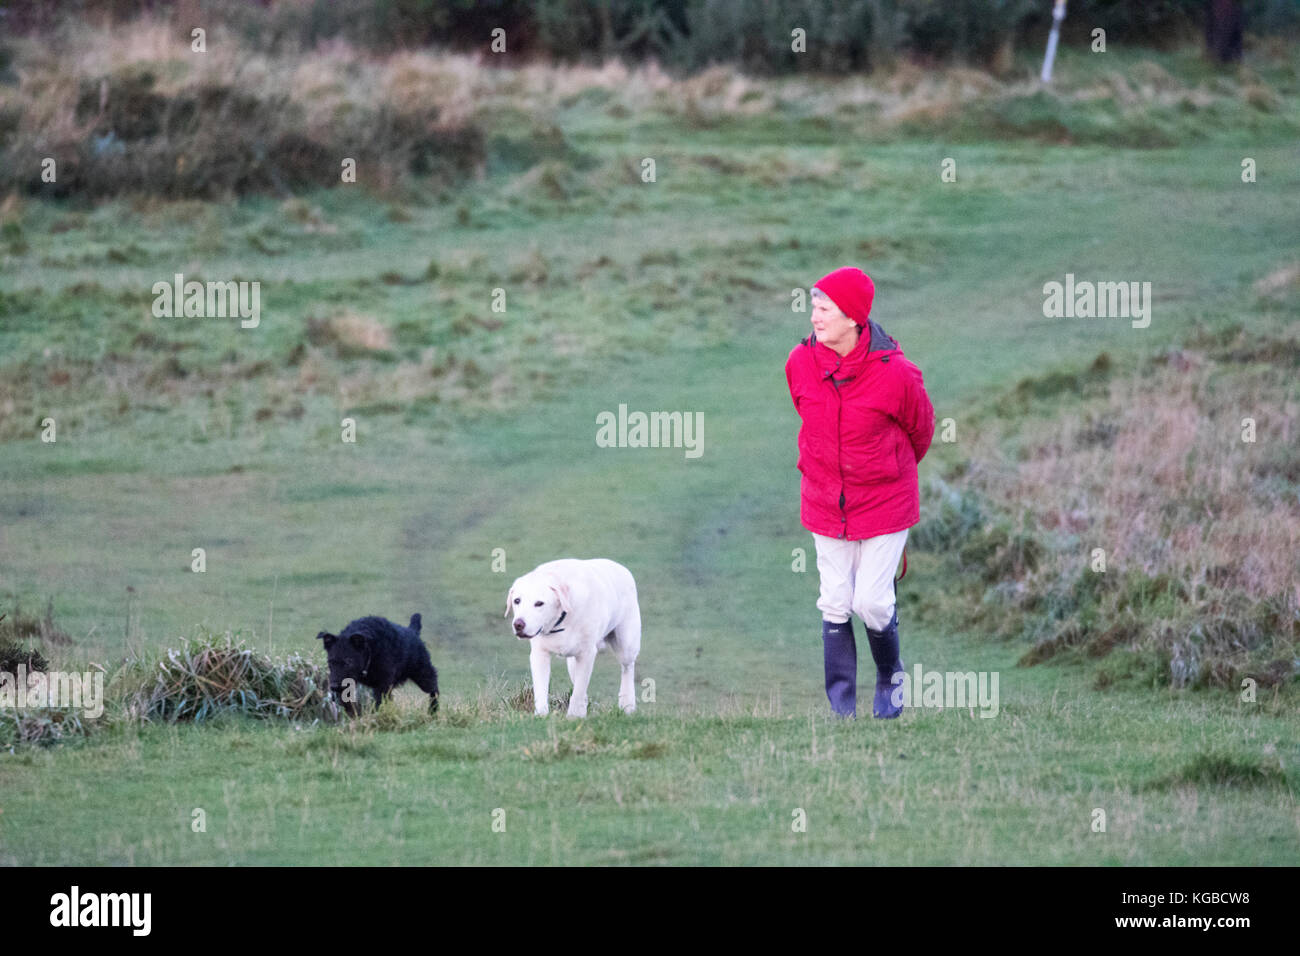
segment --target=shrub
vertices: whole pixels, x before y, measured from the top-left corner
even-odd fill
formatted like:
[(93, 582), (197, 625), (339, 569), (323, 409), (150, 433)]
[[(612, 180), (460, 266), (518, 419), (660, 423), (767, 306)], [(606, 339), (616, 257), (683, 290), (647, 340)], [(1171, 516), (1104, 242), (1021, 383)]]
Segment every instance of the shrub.
[[(312, 0), (258, 4), (235, 0), (212, 0), (204, 5), (207, 18), (234, 31), (244, 42), (272, 53), (315, 47), (323, 41), (343, 40), (380, 53), (434, 43), (464, 52), (483, 51), (494, 28), (505, 30), (509, 57), (544, 56), (563, 61), (617, 56), (636, 61), (652, 57), (691, 70), (721, 61), (763, 73), (863, 71), (904, 55), (926, 63), (957, 62), (986, 65), (1004, 61), (1012, 44), (1031, 44), (1041, 50), (1051, 23), (1051, 4), (1045, 0), (730, 0)], [(1072, 0), (1063, 28), (1064, 43), (1086, 45), (1094, 28), (1103, 28), (1114, 43), (1162, 45), (1202, 38), (1205, 0), (1152, 0), (1140, 4), (1117, 0)], [(71, 0), (56, 5), (40, 0), (8, 0), (7, 21), (16, 32), (50, 29), (63, 17), (83, 19), (90, 10), (120, 22), (138, 14), (139, 4), (124, 0)], [(1246, 27), (1260, 35), (1296, 35), (1300, 30), (1300, 11), (1292, 0), (1245, 0)], [(808, 31), (807, 53), (792, 53), (790, 30), (797, 25)], [(175, 2), (155, 0), (149, 7), (163, 10)], [(0, 52), (0, 82), (4, 82), (5, 62)]]
[(970, 489), (958, 490), (938, 477), (931, 479), (921, 503), (921, 521), (909, 532), (908, 543), (919, 550), (941, 552), (946, 551), (964, 542), (986, 522), (985, 509), (978, 496)]
[(39, 671), (44, 672), (48, 670), (48, 662), (39, 651), (30, 649), (19, 643), (0, 638), (0, 672), (16, 674), (19, 666), (24, 667), (27, 672)]
[[(372, 184), (389, 185), (410, 177), (426, 177), (445, 185), (469, 174), (485, 162), (484, 135), (472, 121), (443, 122), (438, 106), (414, 100), (397, 105), (386, 102), (354, 104), (328, 125), (310, 123), (306, 104), (285, 91), (253, 91), (232, 83), (196, 78), (173, 90), (162, 90), (155, 70), (136, 63), (106, 75), (81, 77), (76, 83), (49, 83), (38, 101), (16, 97), (0, 116), (0, 190), (14, 188), (50, 195), (96, 198), (124, 193), (149, 193), (172, 198), (213, 198), (254, 193), (283, 194), (311, 187), (329, 187), (341, 182), (341, 157), (354, 158)], [(41, 159), (53, 153), (61, 157), (55, 184), (40, 182)]]

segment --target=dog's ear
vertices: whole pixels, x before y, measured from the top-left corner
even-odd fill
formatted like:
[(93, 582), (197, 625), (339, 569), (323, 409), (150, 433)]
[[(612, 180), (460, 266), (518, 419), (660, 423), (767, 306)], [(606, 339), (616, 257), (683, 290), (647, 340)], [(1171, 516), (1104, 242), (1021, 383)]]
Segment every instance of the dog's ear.
[(323, 641), (325, 649), (330, 648), (337, 639), (337, 636), (323, 631), (318, 633), (317, 639)]
[(509, 618), (511, 614), (511, 610), (513, 598), (513, 586), (507, 592), (504, 618)]
[(556, 593), (561, 610), (566, 613), (572, 612), (572, 596), (568, 583), (561, 581), (556, 581), (550, 585), (551, 589)]
[(354, 648), (360, 650), (364, 648), (366, 641), (366, 636), (360, 633), (354, 633), (350, 635), (350, 641)]

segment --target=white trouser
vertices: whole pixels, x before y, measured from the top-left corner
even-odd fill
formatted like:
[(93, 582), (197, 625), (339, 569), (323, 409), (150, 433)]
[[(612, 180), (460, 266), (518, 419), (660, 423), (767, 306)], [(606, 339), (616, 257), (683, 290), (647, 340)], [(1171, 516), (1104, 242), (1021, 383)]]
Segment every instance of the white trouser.
[(898, 532), (859, 540), (844, 540), (814, 534), (820, 583), (820, 595), (817, 605), (825, 621), (836, 623), (848, 622), (851, 612), (856, 613), (871, 630), (880, 630), (890, 623), (894, 609), (895, 599), (894, 577), (906, 541), (908, 528)]

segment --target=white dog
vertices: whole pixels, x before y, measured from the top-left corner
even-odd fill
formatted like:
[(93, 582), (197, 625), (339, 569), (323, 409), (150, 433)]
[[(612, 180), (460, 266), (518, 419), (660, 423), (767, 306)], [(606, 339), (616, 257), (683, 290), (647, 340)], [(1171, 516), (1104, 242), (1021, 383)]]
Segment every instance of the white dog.
[(551, 654), (565, 656), (573, 688), (568, 710), (568, 717), (586, 717), (587, 693), (596, 654), (603, 649), (612, 650), (622, 667), (618, 704), (628, 715), (635, 711), (634, 669), (641, 642), (641, 622), (635, 582), (628, 569), (608, 559), (579, 560), (570, 558), (547, 562), (515, 580), (508, 593), (505, 618), (513, 618), (513, 631), (518, 639), (531, 641), (530, 659), (536, 714), (547, 715)]

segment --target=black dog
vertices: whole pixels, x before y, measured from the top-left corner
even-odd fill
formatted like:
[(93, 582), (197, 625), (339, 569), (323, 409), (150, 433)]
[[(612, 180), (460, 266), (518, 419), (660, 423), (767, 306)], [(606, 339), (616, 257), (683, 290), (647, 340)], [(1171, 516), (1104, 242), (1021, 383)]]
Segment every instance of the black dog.
[(417, 613), (411, 616), (409, 627), (402, 627), (382, 617), (370, 616), (351, 621), (338, 636), (322, 631), (317, 636), (324, 644), (328, 659), (330, 690), (341, 699), (349, 715), (356, 715), (356, 690), (358, 684), (371, 687), (377, 707), (394, 687), (410, 680), (430, 695), (429, 713), (437, 713), (439, 696), (437, 673), (426, 647), (420, 638), (421, 616)]

